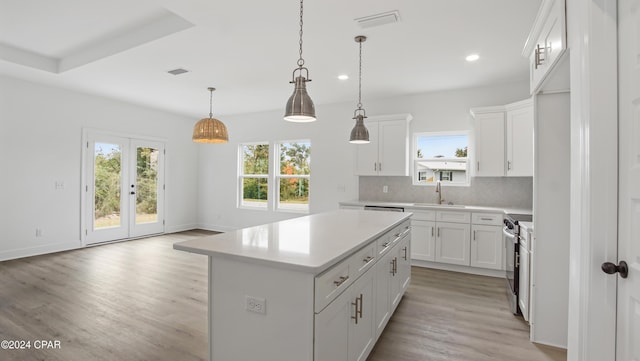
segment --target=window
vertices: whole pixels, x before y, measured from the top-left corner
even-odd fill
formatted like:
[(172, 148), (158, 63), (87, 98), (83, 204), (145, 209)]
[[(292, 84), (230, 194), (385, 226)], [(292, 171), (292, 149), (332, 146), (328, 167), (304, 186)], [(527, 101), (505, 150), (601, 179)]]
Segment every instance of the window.
[(308, 212), (309, 208), (309, 197), (310, 159), (311, 147), (309, 141), (299, 141), (297, 142), (286, 142), (278, 144), (279, 152), (279, 172), (276, 177), (279, 193), (277, 209), (282, 209)]
[(438, 181), (451, 185), (469, 185), (468, 166), (468, 134), (465, 132), (445, 132), (441, 133), (416, 133), (414, 139), (414, 148), (413, 177), (415, 185), (425, 185), (434, 184)]
[(309, 140), (279, 142), (270, 144), (266, 142), (245, 144), (241, 144), (239, 148), (239, 206), (243, 207), (300, 212), (309, 212), (310, 164), (311, 144)]
[(244, 144), (240, 145), (240, 158), (241, 160), (239, 181), (240, 189), (240, 205), (247, 207), (267, 208), (268, 204), (269, 186), (268, 178), (269, 170), (269, 143), (258, 143), (256, 144)]

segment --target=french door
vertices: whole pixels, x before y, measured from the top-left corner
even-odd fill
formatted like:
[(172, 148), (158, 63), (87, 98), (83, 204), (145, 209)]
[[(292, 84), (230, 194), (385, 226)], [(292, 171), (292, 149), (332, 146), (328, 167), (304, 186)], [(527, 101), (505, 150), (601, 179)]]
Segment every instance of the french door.
[(157, 141), (131, 138), (95, 132), (86, 132), (84, 139), (84, 166), (83, 235), (86, 244), (91, 244), (155, 234), (164, 232), (164, 143)]

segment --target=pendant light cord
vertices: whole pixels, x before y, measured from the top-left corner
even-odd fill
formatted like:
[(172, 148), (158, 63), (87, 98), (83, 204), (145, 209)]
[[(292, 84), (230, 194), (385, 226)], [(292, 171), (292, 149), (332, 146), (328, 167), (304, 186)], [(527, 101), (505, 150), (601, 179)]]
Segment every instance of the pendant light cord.
[(209, 118), (212, 118), (212, 99), (213, 89), (210, 89), (210, 109)]
[(302, 56), (302, 52), (303, 52), (302, 48), (303, 42), (303, 0), (300, 0), (300, 17), (299, 46), (299, 58), (297, 62), (298, 66), (302, 68), (304, 64), (304, 60)]
[(359, 110), (362, 109), (361, 95), (362, 83), (362, 42), (359, 42), (359, 90), (358, 103), (357, 105)]

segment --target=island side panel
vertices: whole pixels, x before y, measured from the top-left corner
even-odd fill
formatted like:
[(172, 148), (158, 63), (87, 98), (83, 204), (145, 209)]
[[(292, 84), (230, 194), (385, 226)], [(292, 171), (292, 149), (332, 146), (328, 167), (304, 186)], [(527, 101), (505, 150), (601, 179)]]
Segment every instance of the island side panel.
[[(247, 360), (313, 361), (314, 303), (314, 274), (289, 270), (213, 256), (210, 259), (209, 295), (210, 361)], [(260, 298), (266, 301), (265, 314), (251, 312), (246, 309), (246, 296)]]

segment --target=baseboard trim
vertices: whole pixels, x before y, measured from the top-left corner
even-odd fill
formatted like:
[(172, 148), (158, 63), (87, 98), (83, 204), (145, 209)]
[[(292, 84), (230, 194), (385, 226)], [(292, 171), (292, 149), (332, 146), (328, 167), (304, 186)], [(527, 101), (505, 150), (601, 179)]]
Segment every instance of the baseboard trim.
[(166, 234), (187, 231), (199, 228), (197, 224), (193, 223), (194, 224), (187, 224), (170, 226), (166, 226), (165, 228), (165, 232)]
[(225, 226), (209, 224), (199, 224), (194, 228), (205, 230), (219, 232), (227, 232), (236, 230), (236, 228), (229, 227)]
[(0, 261), (5, 261), (15, 259), (28, 257), (60, 252), (83, 248), (83, 243), (80, 240), (72, 242), (57, 243), (53, 244), (17, 249), (6, 251), (0, 252)]
[(505, 278), (506, 276), (504, 270), (497, 270), (478, 268), (474, 267), (457, 265), (434, 262), (419, 260), (412, 259), (412, 266), (416, 266), (426, 268), (430, 268), (449, 271), (471, 274), (493, 277), (498, 278)]

